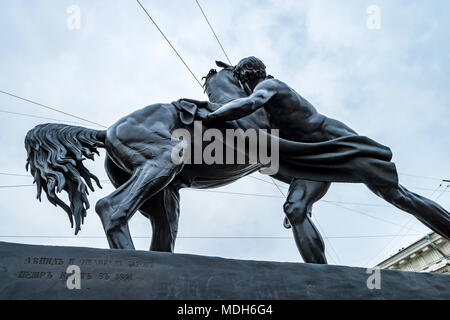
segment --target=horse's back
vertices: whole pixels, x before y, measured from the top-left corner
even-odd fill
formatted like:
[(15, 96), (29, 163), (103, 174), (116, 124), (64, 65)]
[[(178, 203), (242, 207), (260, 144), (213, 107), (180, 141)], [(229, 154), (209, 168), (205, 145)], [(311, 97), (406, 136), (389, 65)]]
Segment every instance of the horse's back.
[[(124, 117), (111, 126), (107, 131), (106, 148), (108, 155), (113, 162), (124, 171), (131, 173), (138, 167), (152, 161), (159, 165), (170, 166), (170, 155), (179, 141), (172, 141), (172, 134), (177, 129), (186, 129), (194, 138), (194, 125), (184, 125), (180, 120), (179, 110), (172, 104), (154, 104), (136, 111)], [(223, 164), (207, 165), (203, 163), (198, 165), (185, 164), (183, 171), (179, 177), (184, 181), (183, 186), (204, 188), (224, 185), (236, 180), (261, 168), (261, 165), (248, 163), (240, 164)], [(237, 127), (244, 130), (253, 129), (267, 128), (268, 124), (266, 113), (262, 110), (235, 122)], [(224, 133), (228, 125), (213, 127)], [(202, 136), (204, 131), (213, 128), (204, 123), (202, 129)], [(202, 150), (208, 143), (202, 140)], [(162, 164), (159, 159), (164, 159)], [(196, 149), (192, 145), (192, 150)]]
[(106, 149), (108, 154), (114, 162), (127, 171), (133, 171), (135, 167), (141, 165), (147, 161), (155, 158), (165, 151), (171, 151), (174, 143), (171, 139), (171, 134), (179, 125), (178, 115), (175, 107), (171, 104), (154, 104), (136, 111), (120, 119), (107, 130), (106, 143)]

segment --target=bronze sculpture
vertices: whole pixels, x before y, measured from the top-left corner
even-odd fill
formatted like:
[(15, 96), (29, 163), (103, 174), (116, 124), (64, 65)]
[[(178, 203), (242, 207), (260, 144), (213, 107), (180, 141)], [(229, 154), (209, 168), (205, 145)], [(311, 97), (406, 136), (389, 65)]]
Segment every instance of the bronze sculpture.
[[(348, 136), (357, 136), (356, 132), (341, 122), (321, 115), (308, 101), (284, 83), (266, 75), (265, 66), (257, 57), (249, 57), (242, 60), (234, 67), (218, 61), (218, 65), (232, 71), (246, 92), (245, 96), (237, 90), (233, 100), (228, 92), (226, 104), (222, 99), (222, 107), (208, 114), (201, 114), (200, 118), (207, 121), (227, 121), (239, 119), (263, 108), (268, 112), (271, 127), (280, 128), (280, 137), (291, 141), (312, 142), (322, 142)], [(308, 262), (326, 263), (323, 240), (310, 218), (313, 204), (322, 198), (330, 187), (330, 181), (317, 181), (295, 178), (291, 180), (279, 173), (276, 178), (290, 184), (289, 192), (284, 207), (286, 218), (285, 227), (292, 227), (296, 242), (303, 259)], [(377, 195), (398, 208), (413, 215), (423, 223), (448, 239), (450, 236), (450, 214), (435, 202), (409, 191), (398, 183), (378, 184), (370, 184), (366, 183), (367, 187)], [(219, 102), (217, 96), (219, 90), (207, 93), (212, 102)], [(207, 103), (186, 98), (187, 101), (203, 106)], [(209, 73), (214, 75), (214, 70)]]
[[(237, 69), (223, 63), (218, 63), (224, 70), (210, 73), (206, 80), (206, 90), (212, 103), (185, 99), (177, 102), (151, 105), (119, 120), (106, 131), (101, 131), (59, 124), (38, 125), (27, 134), (25, 141), (28, 156), (27, 163), (36, 182), (39, 199), (43, 189), (50, 202), (63, 208), (67, 213), (71, 222), (75, 219), (75, 234), (79, 231), (89, 205), (87, 197), (88, 189), (93, 190), (91, 178), (99, 184), (98, 179), (85, 168), (82, 162), (85, 157), (92, 159), (98, 148), (105, 148), (107, 152), (105, 167), (109, 178), (117, 190), (97, 202), (96, 210), (102, 222), (110, 247), (122, 249), (135, 249), (128, 228), (128, 221), (137, 210), (152, 221), (153, 233), (151, 250), (173, 252), (177, 233), (179, 210), (179, 188), (210, 188), (227, 184), (263, 168), (262, 163), (230, 164), (175, 164), (171, 158), (172, 151), (180, 143), (172, 139), (171, 132), (182, 127), (192, 133), (194, 119), (204, 119), (213, 111), (220, 110), (213, 114), (220, 114), (229, 108), (241, 110), (242, 106), (236, 104), (235, 98), (253, 99), (259, 91), (257, 86), (269, 83), (282, 83), (272, 79), (266, 80), (262, 76), (249, 80), (244, 75), (254, 66), (242, 66), (242, 72), (233, 73)], [(430, 200), (411, 193), (399, 185), (394, 163), (390, 162), (392, 154), (389, 149), (365, 137), (354, 135), (350, 128), (347, 134), (335, 133), (331, 140), (314, 139), (305, 143), (300, 138), (280, 135), (280, 171), (273, 177), (292, 185), (284, 208), (293, 230), (295, 239), (305, 262), (326, 263), (323, 241), (308, 216), (313, 203), (325, 194), (330, 182), (364, 183), (381, 196), (398, 207), (416, 215), (421, 221), (434, 230), (449, 238), (450, 222), (449, 213)], [(261, 104), (258, 109), (247, 115), (247, 111), (231, 117), (232, 121), (220, 121), (208, 122), (208, 127), (223, 131), (229, 128), (271, 128), (279, 118)], [(70, 206), (59, 199), (57, 193), (64, 190), (69, 194)], [(245, 78), (238, 79), (241, 73)]]

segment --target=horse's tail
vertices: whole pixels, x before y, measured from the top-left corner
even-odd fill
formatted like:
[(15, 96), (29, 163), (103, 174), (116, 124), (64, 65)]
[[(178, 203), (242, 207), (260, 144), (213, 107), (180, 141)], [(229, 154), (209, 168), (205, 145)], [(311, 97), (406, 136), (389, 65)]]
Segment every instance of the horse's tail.
[[(27, 160), (26, 169), (30, 171), (37, 186), (37, 198), (41, 201), (42, 189), (46, 193), (49, 201), (54, 205), (63, 208), (67, 213), (73, 229), (73, 222), (75, 218), (75, 235), (81, 230), (80, 226), (84, 221), (89, 204), (87, 196), (89, 193), (87, 187), (94, 192), (94, 188), (91, 179), (95, 181), (98, 187), (101, 188), (100, 182), (96, 176), (90, 173), (83, 163), (86, 158), (94, 160), (94, 153), (99, 154), (97, 148), (105, 148), (106, 131), (100, 131), (81, 127), (58, 124), (44, 124), (37, 126), (28, 132), (25, 139), (25, 147), (27, 151)], [(66, 191), (70, 202), (70, 207), (56, 195), (62, 191)]]

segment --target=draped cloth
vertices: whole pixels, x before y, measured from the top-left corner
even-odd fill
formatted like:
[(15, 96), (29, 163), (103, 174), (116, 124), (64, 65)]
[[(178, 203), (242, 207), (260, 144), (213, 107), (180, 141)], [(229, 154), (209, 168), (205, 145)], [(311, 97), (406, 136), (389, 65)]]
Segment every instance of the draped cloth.
[[(307, 180), (330, 182), (363, 183), (370, 185), (398, 185), (398, 176), (395, 164), (391, 162), (392, 154), (390, 148), (364, 136), (355, 135), (343, 137), (323, 142), (308, 143), (289, 140), (277, 137), (273, 137), (279, 140), (279, 173), (286, 177), (299, 178)], [(182, 123), (188, 126), (192, 125), (198, 110), (195, 104), (177, 101), (172, 103), (179, 111), (179, 116)], [(245, 125), (245, 121), (234, 122), (236, 128), (249, 129)], [(271, 135), (267, 133), (267, 139), (271, 138)], [(270, 141), (265, 145), (270, 146)]]
[(367, 137), (358, 135), (342, 137), (324, 142), (314, 143), (303, 143), (279, 138), (280, 173), (286, 176), (290, 176), (308, 180), (334, 182), (362, 183), (372, 185), (398, 185), (398, 176), (395, 164), (391, 162), (392, 156), (391, 149)]

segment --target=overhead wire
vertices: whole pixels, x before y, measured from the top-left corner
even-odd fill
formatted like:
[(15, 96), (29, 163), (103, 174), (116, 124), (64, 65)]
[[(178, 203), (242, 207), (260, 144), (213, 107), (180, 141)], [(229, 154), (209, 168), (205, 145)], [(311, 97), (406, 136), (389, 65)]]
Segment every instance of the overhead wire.
[(205, 13), (203, 9), (198, 0), (195, 0), (196, 3), (202, 13), (202, 14), (210, 28), (213, 34), (221, 49), (230, 65), (232, 65), (232, 63), (227, 54), (224, 48), (215, 31)]
[[(268, 240), (272, 239), (289, 240), (293, 237), (280, 236), (177, 236), (177, 239), (268, 239)], [(76, 236), (46, 235), (0, 235), (0, 238), (30, 238), (57, 239), (78, 239), (83, 238), (92, 239), (96, 238), (101, 239), (105, 239), (104, 235), (92, 236)], [(387, 235), (367, 235), (345, 236), (331, 236), (326, 239), (353, 239), (376, 238), (384, 238), (395, 237), (396, 235), (385, 234)], [(151, 239), (151, 236), (133, 236), (133, 238)], [(408, 236), (418, 236), (422, 234), (405, 234)]]
[(82, 121), (87, 122), (100, 127), (107, 128), (107, 126), (106, 126), (81, 117), (75, 115), (61, 110), (58, 108), (53, 107), (31, 100), (6, 91), (0, 90), (0, 93), (18, 99), (41, 107), (47, 109), (51, 110), (58, 113), (63, 114)]
[(202, 89), (203, 91), (203, 86), (201, 83), (190, 68), (182, 57), (169, 40), (165, 34), (158, 25), (147, 10), (142, 4), (139, 0), (136, 0), (142, 9), (157, 29), (172, 49), (181, 61), (192, 76)]

